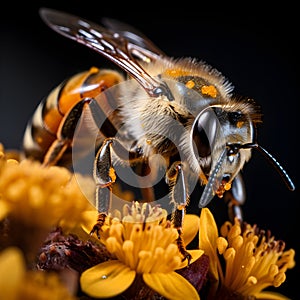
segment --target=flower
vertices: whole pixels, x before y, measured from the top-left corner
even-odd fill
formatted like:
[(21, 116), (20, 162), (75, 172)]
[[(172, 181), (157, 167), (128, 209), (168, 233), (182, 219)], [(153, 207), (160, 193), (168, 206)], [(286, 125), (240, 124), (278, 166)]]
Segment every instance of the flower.
[[(182, 257), (178, 249), (176, 242), (178, 235), (177, 230), (171, 226), (170, 222), (166, 220), (166, 214), (164, 210), (146, 203), (141, 205), (137, 202), (134, 202), (131, 207), (125, 205), (125, 210), (123, 219), (113, 218), (109, 227), (103, 234), (105, 236), (104, 243), (108, 251), (114, 255), (115, 259), (101, 263), (83, 272), (80, 278), (81, 289), (87, 294), (93, 297), (100, 298), (109, 298), (120, 294), (127, 290), (130, 291), (130, 287), (134, 287), (136, 293), (145, 297), (147, 293), (155, 292), (169, 299), (183, 299), (183, 297), (190, 299), (199, 299), (198, 293), (191, 283), (174, 271), (186, 266), (188, 262), (182, 262)], [(198, 228), (197, 223), (198, 218), (191, 217), (191, 222), (186, 222), (194, 232), (190, 235), (189, 239), (197, 234)], [(190, 250), (194, 261), (203, 254), (203, 250)], [(149, 289), (138, 288), (142, 281)]]
[[(279, 293), (264, 291), (269, 287), (279, 287), (286, 279), (285, 271), (294, 267), (295, 263), (294, 259), (295, 251), (292, 249), (284, 251), (285, 245), (284, 241), (277, 240), (267, 231), (260, 230), (256, 225), (252, 226), (245, 222), (241, 222), (236, 218), (233, 224), (226, 221), (220, 230), (221, 236), (218, 235), (218, 230), (213, 216), (208, 208), (202, 208), (200, 219), (199, 242), (199, 246), (210, 258), (210, 266), (209, 271), (212, 285), (208, 296), (213, 299), (288, 299)], [(226, 265), (222, 268), (222, 258)]]
[[(274, 238), (270, 233), (237, 219), (232, 222), (227, 222), (219, 229), (210, 210), (203, 207), (200, 216), (186, 214), (183, 226), (183, 245), (188, 246), (198, 233), (199, 241), (198, 249), (187, 250), (193, 256), (189, 266), (178, 247), (179, 230), (168, 220), (167, 211), (150, 203), (136, 202), (134, 192), (123, 191), (116, 183), (113, 190), (113, 197), (120, 198), (118, 209), (126, 201), (122, 212), (118, 210), (111, 211), (100, 230), (100, 238), (90, 233), (97, 219), (98, 213), (96, 209), (87, 199), (93, 198), (95, 185), (91, 178), (72, 173), (63, 167), (44, 167), (38, 162), (27, 160), (20, 161), (16, 154), (6, 154), (0, 143), (0, 298), (4, 295), (6, 300), (25, 299), (60, 299), (73, 300), (76, 295), (85, 299), (120, 297), (124, 299), (201, 299), (243, 300), (258, 299), (288, 299), (282, 295), (265, 289), (278, 287), (286, 280), (286, 271), (295, 265), (293, 249), (285, 251), (285, 243)], [(85, 194), (81, 191), (80, 186), (84, 186)]]
[(40, 271), (26, 270), (25, 262), (21, 251), (15, 247), (10, 247), (0, 252), (0, 299), (13, 300), (21, 299), (26, 300), (34, 299), (39, 300), (59, 300), (63, 299), (68, 300), (75, 300), (76, 298), (71, 295), (59, 278), (55, 273), (48, 273)]
[(90, 209), (91, 205), (88, 201), (77, 183), (77, 179), (74, 174), (69, 171), (65, 168), (56, 166), (50, 167), (43, 167), (40, 162), (27, 159), (20, 161), (8, 158), (2, 146), (0, 150), (0, 250), (10, 246), (15, 246), (22, 250), (28, 265), (34, 263), (38, 249), (47, 235), (49, 231), (57, 226), (62, 226), (65, 232), (72, 229), (81, 220), (83, 211)]
[(0, 205), (2, 211), (0, 216), (2, 220), (8, 215), (27, 225), (49, 228), (61, 222), (67, 227), (71, 227), (80, 220), (82, 211), (86, 210), (90, 205), (85, 196), (81, 191), (78, 185), (74, 174), (70, 172), (65, 168), (56, 166), (45, 168), (38, 161), (24, 160), (20, 162), (12, 159), (4, 161), (2, 151), (2, 157), (0, 173)]

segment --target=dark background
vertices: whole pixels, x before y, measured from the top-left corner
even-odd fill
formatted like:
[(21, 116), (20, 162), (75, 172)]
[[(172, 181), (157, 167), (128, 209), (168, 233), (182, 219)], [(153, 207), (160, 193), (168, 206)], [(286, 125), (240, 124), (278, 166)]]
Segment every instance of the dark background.
[[(218, 69), (234, 84), (236, 93), (256, 99), (261, 106), (264, 116), (264, 124), (259, 127), (258, 142), (270, 152), (283, 166), (294, 181), (297, 189), (299, 185), (299, 174), (297, 169), (299, 158), (298, 142), (299, 134), (299, 52), (296, 45), (299, 34), (297, 30), (298, 20), (295, 7), (287, 2), (263, 9), (259, 6), (243, 4), (243, 8), (227, 4), (220, 6), (215, 3), (198, 3), (164, 4), (165, 8), (161, 8), (161, 3), (143, 3), (141, 7), (129, 3), (87, 1), (61, 1), (60, 5), (52, 1), (33, 1), (33, 3), (9, 4), (7, 8), (1, 10), (0, 129), (0, 140), (6, 148), (19, 148), (27, 121), (40, 101), (59, 83), (66, 78), (93, 65), (117, 68), (100, 55), (55, 33), (42, 22), (38, 14), (38, 9), (43, 6), (67, 11), (97, 22), (103, 17), (109, 17), (121, 20), (137, 28), (147, 36), (167, 54), (174, 57), (189, 56), (204, 60)], [(254, 151), (251, 161), (244, 167), (244, 178), (247, 189), (247, 201), (244, 207), (245, 220), (262, 228), (271, 230), (275, 237), (285, 241), (287, 249), (293, 248), (300, 252), (299, 233), (299, 190), (292, 192), (288, 190), (273, 167), (258, 153)], [(294, 269), (287, 272), (287, 280), (277, 291), (293, 299), (300, 299), (297, 287), (300, 274), (298, 264)]]

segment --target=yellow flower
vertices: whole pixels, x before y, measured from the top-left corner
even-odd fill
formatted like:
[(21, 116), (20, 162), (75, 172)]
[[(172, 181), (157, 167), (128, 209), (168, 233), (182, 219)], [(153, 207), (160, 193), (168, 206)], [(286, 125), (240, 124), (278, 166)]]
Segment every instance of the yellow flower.
[[(10, 156), (5, 153), (2, 146), (0, 148), (0, 249), (10, 246), (16, 246), (22, 250), (27, 264), (33, 264), (36, 257), (38, 249), (46, 237), (49, 231), (58, 226), (62, 227), (65, 233), (72, 230), (82, 218), (82, 212), (91, 208), (91, 205), (82, 192), (77, 182), (79, 174), (75, 174), (62, 167), (43, 167), (41, 163), (36, 161), (26, 160), (19, 161), (15, 159), (9, 159)], [(90, 190), (94, 193), (93, 185)]]
[[(259, 229), (256, 225), (252, 226), (246, 223), (242, 223), (236, 218), (234, 224), (227, 222), (220, 228), (221, 236), (219, 236), (216, 223), (213, 216), (208, 208), (202, 208), (200, 219), (199, 242), (199, 246), (210, 258), (210, 265), (209, 270), (211, 277), (212, 286), (210, 292), (211, 299), (229, 299), (230, 295), (238, 295), (242, 298), (248, 299), (252, 297), (256, 299), (288, 299), (279, 293), (265, 291), (269, 286), (278, 287), (285, 281), (287, 269), (293, 268), (295, 264), (294, 258), (295, 252), (293, 249), (284, 251), (285, 245), (283, 241), (277, 241), (270, 233)], [(225, 265), (223, 269), (221, 259), (224, 259)]]
[(54, 273), (48, 273), (40, 271), (26, 271), (25, 262), (22, 253), (18, 248), (11, 247), (0, 252), (0, 299), (11, 300), (29, 300), (33, 299), (40, 300), (75, 300), (76, 298), (71, 295), (63, 284), (59, 280), (58, 276)]
[[(102, 298), (109, 298), (120, 294), (134, 286), (135, 292), (139, 292), (138, 285), (141, 282), (145, 283), (148, 288), (169, 299), (199, 299), (199, 296), (195, 288), (183, 277), (174, 271), (186, 266), (188, 262), (182, 262), (182, 257), (178, 249), (176, 242), (178, 235), (177, 230), (171, 226), (170, 222), (166, 220), (166, 212), (158, 207), (151, 207), (149, 203), (141, 205), (135, 201), (131, 207), (127, 206), (127, 211), (123, 212), (124, 219), (114, 218), (107, 230), (103, 232), (104, 242), (108, 251), (114, 255), (116, 259), (104, 262), (84, 271), (81, 276), (80, 281), (82, 290), (87, 294), (93, 297)], [(184, 228), (186, 235), (190, 234), (190, 237), (186, 236), (186, 241), (191, 241), (198, 231), (198, 224), (199, 218), (187, 215), (185, 222), (190, 228)], [(203, 250), (190, 250), (194, 261), (203, 254)]]
[(76, 181), (75, 175), (71, 173), (65, 168), (56, 166), (47, 168), (43, 167), (39, 162), (27, 160), (19, 162), (12, 159), (4, 161), (2, 157), (0, 169), (0, 205), (1, 211), (0, 216), (0, 220), (9, 215), (11, 217), (28, 226), (33, 226), (49, 228), (53, 226), (57, 226), (60, 222), (67, 227), (71, 227), (80, 219), (82, 211), (86, 210), (90, 205), (85, 196), (81, 191)]

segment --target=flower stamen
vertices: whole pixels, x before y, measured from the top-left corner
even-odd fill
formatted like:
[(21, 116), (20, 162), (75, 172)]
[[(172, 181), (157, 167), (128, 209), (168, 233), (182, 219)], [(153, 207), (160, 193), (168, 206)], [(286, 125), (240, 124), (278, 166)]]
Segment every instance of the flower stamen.
[(141, 204), (137, 202), (133, 202), (131, 206), (125, 205), (123, 209), (124, 216), (122, 220), (114, 219), (110, 226), (108, 236), (104, 241), (108, 251), (114, 254), (116, 258), (130, 268), (138, 273), (170, 272), (178, 268), (181, 262), (181, 255), (175, 240), (179, 237), (176, 229), (172, 227), (166, 219), (167, 214), (164, 210), (158, 207), (153, 207), (148, 203)]
[[(216, 225), (212, 215), (208, 209), (203, 208), (200, 218), (200, 222), (209, 220), (212, 224), (205, 226), (208, 231), (199, 236), (201, 244), (210, 256), (211, 260), (218, 259), (217, 264), (210, 264), (211, 274), (220, 282), (212, 286), (212, 295), (223, 297), (225, 295), (235, 295), (249, 299), (254, 297), (258, 299), (267, 297), (268, 292), (263, 290), (271, 286), (278, 287), (285, 281), (287, 269), (293, 268), (295, 264), (294, 258), (295, 252), (293, 249), (285, 251), (285, 243), (280, 240), (275, 240), (270, 231), (261, 230), (255, 225), (251, 225), (236, 218), (233, 223), (227, 221), (220, 229), (221, 237), (215, 229)], [(214, 254), (217, 253), (225, 259), (225, 266), (224, 269), (219, 257)], [(208, 243), (207, 235), (211, 237), (212, 241)], [(215, 252), (209, 249), (215, 249)], [(221, 267), (215, 268), (216, 265)], [(215, 275), (217, 269), (218, 274)], [(281, 299), (279, 295), (278, 299)]]

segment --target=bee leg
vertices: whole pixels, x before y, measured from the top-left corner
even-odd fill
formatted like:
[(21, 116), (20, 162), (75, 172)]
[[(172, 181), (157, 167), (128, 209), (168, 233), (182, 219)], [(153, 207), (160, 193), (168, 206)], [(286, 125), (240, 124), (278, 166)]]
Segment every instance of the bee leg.
[(90, 233), (90, 234), (97, 233), (98, 239), (100, 236), (100, 232), (103, 225), (110, 209), (112, 201), (112, 186), (116, 180), (116, 176), (114, 168), (112, 162), (112, 150), (121, 160), (130, 162), (138, 159), (142, 157), (142, 152), (129, 151), (115, 138), (106, 138), (103, 142), (100, 148), (97, 152), (94, 162), (93, 173), (94, 180), (96, 185), (96, 206), (98, 210), (99, 215), (96, 223)]
[(96, 205), (98, 212), (98, 216), (96, 224), (93, 227), (90, 233), (91, 235), (96, 232), (99, 239), (100, 237), (100, 232), (103, 225), (108, 214), (112, 199), (112, 186), (116, 179), (115, 171), (112, 165), (111, 150), (112, 139), (106, 139), (98, 151), (94, 160), (93, 175), (96, 186)]
[(180, 252), (183, 256), (183, 261), (187, 259), (189, 265), (192, 257), (190, 253), (186, 249), (186, 247), (183, 238), (183, 230), (182, 230), (185, 213), (185, 209), (187, 204), (188, 198), (186, 188), (185, 180), (181, 162), (174, 162), (167, 172), (166, 179), (169, 184), (171, 188), (171, 203), (175, 206), (172, 214), (172, 218), (173, 226), (177, 229), (178, 235), (177, 241), (178, 248)]
[(66, 114), (61, 122), (57, 132), (57, 139), (52, 143), (47, 152), (45, 156), (43, 161), (43, 165), (46, 166), (56, 165), (60, 159), (67, 149), (71, 146), (78, 121), (80, 118), (85, 107), (91, 100), (87, 98), (82, 100), (74, 105), (70, 111)]
[(233, 181), (231, 187), (231, 189), (225, 192), (224, 195), (224, 199), (228, 206), (228, 214), (231, 221), (234, 221), (235, 217), (242, 221), (243, 219), (243, 214), (241, 206), (245, 203), (246, 197), (246, 192), (244, 182), (241, 173), (238, 173), (238, 174)]

